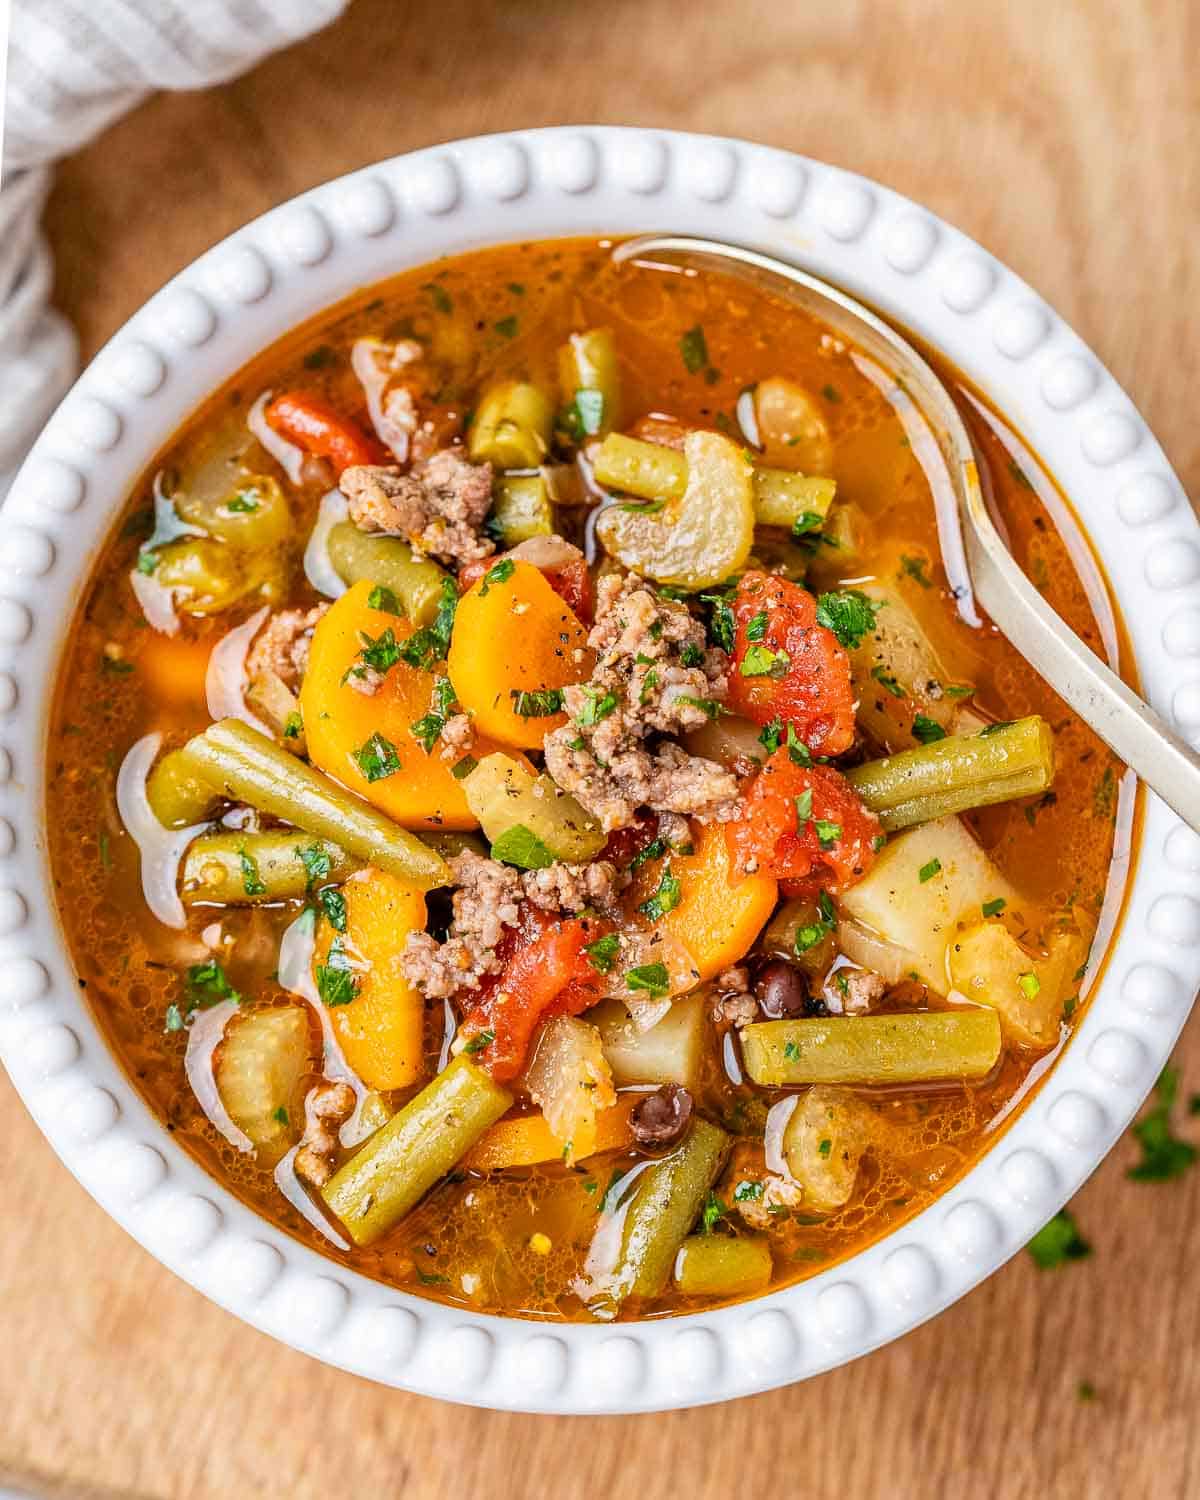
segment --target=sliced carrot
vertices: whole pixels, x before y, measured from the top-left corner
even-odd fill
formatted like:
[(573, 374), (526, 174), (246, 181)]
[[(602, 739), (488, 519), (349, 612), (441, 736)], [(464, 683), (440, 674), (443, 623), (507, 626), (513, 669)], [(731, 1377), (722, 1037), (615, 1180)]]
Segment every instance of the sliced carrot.
[(671, 880), (678, 881), (679, 903), (653, 925), (680, 944), (689, 953), (698, 981), (707, 980), (739, 961), (749, 950), (778, 902), (777, 881), (765, 873), (737, 878), (722, 825), (692, 823), (693, 853), (689, 855), (668, 854), (663, 860), (651, 860), (641, 866), (626, 897), (631, 912), (659, 892), (669, 863)]
[(365, 961), (365, 971), (354, 970), (357, 991), (349, 1003), (327, 1007), (330, 1019), (348, 1065), (370, 1089), (383, 1090), (403, 1088), (420, 1080), (424, 1072), (424, 1003), (420, 994), (408, 984), (399, 965), (409, 932), (425, 929), (426, 907), (422, 891), (378, 869), (369, 868), (348, 880), (343, 887), (346, 931), (341, 934), (323, 917), (315, 949), (318, 983), (321, 966), (328, 966), (331, 945), (340, 938), (340, 951), (353, 966)]
[(212, 644), (210, 640), (192, 641), (145, 632), (134, 662), (143, 691), (151, 699), (181, 707), (195, 707), (202, 710), (206, 707), (206, 674)]
[(505, 559), (486, 573), (459, 601), (448, 661), (449, 672), (462, 705), (471, 712), (480, 732), (509, 747), (540, 749), (546, 734), (566, 721), (565, 713), (551, 711), (562, 687), (587, 680), (594, 662), (584, 625), (537, 568), (528, 562)]
[(340, 413), (321, 397), (303, 391), (282, 393), (268, 404), (265, 414), (267, 422), (282, 436), (314, 456), (327, 459), (339, 473), (349, 466), (386, 462), (380, 446), (366, 435), (356, 422)]
[[(363, 667), (361, 652), (371, 642), (402, 645), (414, 631), (409, 621), (369, 605), (373, 585), (366, 579), (356, 584), (334, 604), (315, 628), (300, 698), (308, 751), (313, 763), (405, 826), (463, 830), (477, 826), (459, 781), (436, 741), (430, 754), (412, 732), (412, 724), (429, 714), (437, 667), (430, 673), (397, 660), (371, 695), (357, 691), (347, 673)], [(498, 747), (478, 737), (470, 751), (477, 759)]]
[[(563, 1148), (540, 1112), (504, 1118), (491, 1127), (461, 1163), (464, 1168), (484, 1172), (561, 1160)], [(636, 1094), (619, 1095), (615, 1106), (599, 1113), (596, 1118), (596, 1142), (593, 1154), (626, 1147), (633, 1142), (630, 1115), (640, 1096)]]

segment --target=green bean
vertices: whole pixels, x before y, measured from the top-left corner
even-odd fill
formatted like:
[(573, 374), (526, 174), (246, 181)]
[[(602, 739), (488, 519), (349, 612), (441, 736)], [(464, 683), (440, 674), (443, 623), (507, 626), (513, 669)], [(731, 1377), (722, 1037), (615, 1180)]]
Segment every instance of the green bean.
[(621, 425), (621, 388), (616, 344), (610, 329), (596, 329), (572, 335), (560, 349), (558, 361), (562, 399), (565, 405), (585, 406), (577, 401), (581, 391), (598, 400), (598, 411), (593, 414), (587, 406), (579, 412), (587, 433), (602, 435)]
[(877, 814), (888, 832), (955, 813), (1045, 791), (1054, 779), (1054, 740), (1047, 721), (1035, 715), (967, 736), (947, 737), (855, 768), (845, 773), (866, 804)]
[(663, 445), (644, 442), (619, 433), (610, 433), (596, 449), (593, 459), (595, 479), (603, 486), (647, 500), (679, 500), (687, 488), (688, 466), (683, 453)]
[(339, 883), (362, 864), (336, 845), (322, 840), (312, 840), (294, 830), (274, 830), (263, 832), (226, 832), (201, 835), (188, 846), (183, 864), (181, 894), (184, 904), (257, 904), (299, 897), (320, 886)]
[(551, 535), (554, 529), (551, 505), (545, 481), (540, 473), (530, 474), (506, 474), (496, 481), (489, 527), (497, 532), (501, 543), (506, 549), (535, 536)]
[(744, 1070), (754, 1083), (766, 1086), (797, 1085), (817, 1083), (890, 1084), (978, 1079), (990, 1073), (1001, 1053), (1000, 1022), (994, 1009), (982, 1009), (794, 1019), (750, 1024), (740, 1031)]
[(456, 1058), (368, 1140), (359, 1152), (343, 1165), (321, 1191), (323, 1199), (357, 1246), (369, 1245), (393, 1228), (511, 1106), (513, 1097), (463, 1054)]
[(482, 857), (488, 857), (488, 844), (479, 834), (472, 831), (428, 830), (422, 832), (422, 841), (447, 860), (464, 852), (469, 851)]
[(147, 778), (146, 789), (147, 800), (158, 821), (168, 828), (179, 829), (207, 821), (212, 815), (219, 798), (211, 784), (201, 776), (184, 748), (166, 753), (155, 765)]
[(682, 1294), (727, 1297), (743, 1296), (763, 1289), (769, 1284), (772, 1272), (772, 1257), (766, 1238), (717, 1234), (694, 1234), (684, 1240), (675, 1261), (673, 1276), (677, 1288)]
[(499, 469), (532, 468), (540, 465), (549, 450), (554, 417), (552, 404), (542, 389), (532, 383), (509, 380), (491, 385), (480, 398), (471, 426), (468, 441), (470, 457), (477, 462), (490, 462)]
[[(754, 473), (754, 506), (756, 522), (761, 525), (791, 528), (804, 518), (816, 516), (823, 520), (829, 510), (834, 498), (836, 487), (834, 480), (776, 468), (756, 467)], [(810, 531), (820, 527), (809, 526)]]
[(281, 488), (274, 478), (261, 475), (247, 475), (228, 494), (201, 498), (182, 490), (173, 497), (175, 508), (181, 518), (216, 540), (248, 550), (262, 550), (276, 546), (287, 540), (292, 528), (290, 510)]
[(230, 799), (241, 801), (332, 843), (359, 858), (423, 889), (451, 883), (446, 862), (420, 839), (239, 720), (223, 719), (189, 742), (184, 750), (201, 775)]
[[(650, 443), (611, 432), (598, 447), (593, 459), (595, 478), (604, 486), (647, 500), (679, 500), (687, 489), (688, 467), (683, 453), (660, 444)], [(837, 487), (832, 479), (808, 476), (778, 468), (755, 467), (753, 478), (753, 503), (757, 524), (790, 528), (806, 514), (827, 515)]]
[(641, 1170), (627, 1206), (621, 1204), (616, 1211), (624, 1213), (619, 1257), (610, 1277), (606, 1278), (604, 1300), (610, 1298), (619, 1305), (628, 1296), (651, 1297), (659, 1295), (667, 1285), (678, 1250), (701, 1211), (708, 1193), (721, 1170), (730, 1140), (722, 1129), (703, 1119), (696, 1119), (683, 1143), (670, 1154)]
[(411, 547), (401, 538), (363, 532), (350, 522), (340, 522), (330, 529), (327, 544), (328, 555), (337, 574), (348, 586), (365, 579), (392, 591), (409, 619), (418, 626), (430, 625), (436, 615), (445, 578), (450, 576), (433, 561), (414, 559)]
[(257, 581), (246, 569), (246, 558), (236, 550), (210, 538), (188, 538), (170, 543), (150, 554), (154, 560), (153, 577), (165, 588), (179, 591), (184, 609), (197, 614), (217, 613), (231, 607), (254, 590)]

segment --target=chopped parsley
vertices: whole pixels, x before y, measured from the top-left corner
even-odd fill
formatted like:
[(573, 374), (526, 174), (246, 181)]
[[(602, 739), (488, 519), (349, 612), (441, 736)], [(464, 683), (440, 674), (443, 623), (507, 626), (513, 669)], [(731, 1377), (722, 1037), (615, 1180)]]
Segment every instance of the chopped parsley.
[(942, 725), (935, 720), (921, 713), (917, 713), (914, 717), (912, 727), (913, 736), (921, 744), (933, 743), (946, 737), (946, 733)]
[(918, 873), (919, 882), (923, 884), (942, 872), (941, 860), (935, 857), (921, 867)]
[(1000, 914), (1006, 907), (1006, 898), (1000, 898), (992, 899), (982, 903), (981, 910), (984, 917), (987, 918)]
[(516, 824), (499, 835), (491, 845), (491, 855), (493, 859), (525, 869), (544, 869), (554, 863), (555, 856), (543, 841), (524, 824)]
[(480, 597), (486, 597), (492, 585), (503, 583), (510, 579), (515, 571), (515, 563), (510, 559), (505, 558), (496, 563), (485, 573), (480, 590)]
[(1043, 1270), (1056, 1269), (1072, 1261), (1088, 1257), (1091, 1253), (1091, 1246), (1082, 1238), (1074, 1219), (1068, 1210), (1064, 1209), (1057, 1213), (1033, 1237), (1026, 1246), (1037, 1267)]
[(784, 1058), (790, 1061), (799, 1061), (800, 1057), (800, 1048), (798, 1043), (794, 1040), (788, 1040), (785, 1045), (783, 1051)]
[(818, 1154), (823, 1158), (828, 1158), (832, 1150), (832, 1141), (828, 1138), (824, 1138), (819, 1142), (818, 1149)]
[(917, 557), (901, 555), (901, 574), (910, 578), (923, 588), (927, 589), (931, 587), (931, 581), (926, 574), (926, 559), (922, 557)]
[(357, 979), (346, 951), (343, 938), (339, 935), (331, 942), (325, 963), (316, 965), (315, 974), (318, 993), (321, 1000), (327, 1007), (337, 1007), (351, 1003), (357, 995)]
[(685, 366), (689, 374), (695, 374), (709, 366), (709, 358), (705, 336), (702, 326), (697, 324), (683, 334), (679, 341), (680, 352)]
[(409, 665), (420, 670), (431, 671), (436, 661), (445, 657), (450, 643), (458, 599), (457, 587), (454, 578), (447, 577), (443, 580), (441, 597), (433, 624), (417, 629), (400, 647), (400, 657)]
[(1017, 984), (1023, 994), (1029, 999), (1033, 999), (1040, 993), (1041, 985), (1039, 978), (1034, 972), (1030, 971), (1018, 976)]
[(301, 861), (306, 871), (306, 890), (310, 891), (320, 882), (328, 878), (332, 869), (331, 857), (325, 845), (319, 841), (307, 846), (296, 846), (294, 852)]
[(462, 1050), (469, 1055), (475, 1055), (482, 1051), (496, 1039), (493, 1031), (486, 1029), (478, 1033), (466, 1042)]
[(728, 1207), (710, 1188), (700, 1217), (700, 1226), (702, 1234), (708, 1234), (712, 1233), (719, 1221), (729, 1213)]
[(453, 300), (443, 286), (436, 282), (431, 282), (423, 285), (421, 289), (428, 294), (435, 309), (440, 313), (448, 315), (453, 311)]
[(561, 687), (528, 691), (520, 690), (510, 690), (510, 696), (513, 701), (513, 711), (522, 718), (538, 718), (551, 716), (561, 711), (563, 704), (563, 695)]
[(468, 755), (456, 762), (452, 768), (451, 773), (455, 780), (463, 780), (473, 772), (478, 766), (478, 759)]
[(358, 750), (353, 752), (353, 757), (364, 778), (371, 783), (389, 777), (403, 768), (395, 746), (377, 730)]
[(368, 607), (374, 610), (380, 611), (400, 616), (403, 612), (395, 594), (389, 587), (376, 585), (371, 590), (368, 596)]
[(801, 834), (812, 816), (813, 800), (813, 794), (811, 789), (807, 789), (795, 798), (797, 832)]
[(781, 649), (777, 651), (760, 644), (751, 644), (747, 648), (739, 669), (743, 677), (767, 676), (777, 681), (787, 674), (791, 664), (791, 659), (788, 653)]
[(768, 621), (767, 611), (758, 611), (746, 625), (746, 639), (751, 642), (760, 642), (764, 639)]
[(599, 690), (585, 684), (581, 689), (586, 700), (581, 712), (576, 716), (576, 722), (582, 727), (592, 727), (608, 717), (616, 710), (618, 703), (616, 696), (611, 692), (601, 694)]
[(289, 1115), (286, 1106), (281, 1105), (272, 1113), (272, 1119), (276, 1122), (285, 1127), (289, 1126)]
[(715, 720), (724, 711), (722, 705), (713, 699), (680, 694), (674, 699), (674, 703), (690, 706), (705, 714), (709, 718)]
[(455, 702), (455, 693), (448, 677), (438, 675), (434, 680), (430, 709), (428, 713), (410, 724), (410, 731), (415, 739), (421, 744), (427, 755), (432, 753), (433, 747), (440, 736)]
[(817, 897), (818, 917), (817, 922), (804, 924), (797, 928), (793, 945), (797, 956), (802, 955), (818, 945), (836, 927), (836, 912), (831, 899), (825, 890), (821, 890)]
[(660, 858), (666, 853), (667, 847), (666, 842), (661, 838), (655, 838), (633, 856), (628, 867), (630, 872), (637, 870), (643, 864), (651, 860)]
[(165, 1017), (165, 1028), (167, 1032), (183, 1030), (187, 1016), (197, 1009), (205, 1009), (226, 1001), (241, 1004), (242, 995), (231, 986), (221, 964), (213, 958), (202, 963), (190, 966), (186, 972), (182, 1002), (168, 1005)]
[(347, 910), (345, 897), (337, 888), (330, 886), (320, 892), (318, 898), (325, 915), (331, 926), (336, 932), (345, 932), (347, 928)]
[(303, 723), (301, 714), (298, 710), (288, 714), (283, 726), (283, 738), (288, 739), (299, 738), (303, 730)]
[(726, 597), (721, 594), (700, 594), (700, 600), (711, 605), (708, 623), (708, 635), (712, 643), (728, 653), (732, 653), (734, 649), (736, 628), (733, 611)]
[(248, 514), (256, 512), (259, 508), (259, 502), (256, 491), (251, 489), (240, 491), (226, 503), (225, 509), (229, 512), (236, 514)]
[(818, 597), (816, 616), (817, 623), (833, 632), (841, 644), (848, 649), (856, 649), (861, 643), (862, 638), (874, 629), (876, 614), (880, 607), (856, 589), (823, 593)]
[(701, 667), (704, 662), (704, 652), (699, 646), (689, 642), (684, 645), (681, 652), (681, 664), (685, 667)]
[(260, 896), (267, 894), (267, 888), (261, 877), (256, 860), (249, 854), (243, 845), (238, 852), (244, 894), (249, 897)]
[(659, 921), (679, 905), (681, 898), (681, 887), (678, 878), (673, 875), (669, 863), (663, 870), (659, 887), (652, 896), (638, 905), (638, 911), (645, 915), (650, 921)]
[(1142, 1150), (1142, 1160), (1128, 1171), (1128, 1177), (1139, 1182), (1163, 1182), (1178, 1176), (1194, 1164), (1197, 1156), (1196, 1147), (1174, 1135), (1170, 1116), (1178, 1090), (1178, 1070), (1169, 1065), (1161, 1073), (1156, 1085), (1156, 1103), (1131, 1129)]
[(1011, 727), (1015, 721), (1000, 721), (988, 725), (979, 732), (979, 737), (986, 737), (994, 734)]
[(812, 553), (822, 544), (836, 549), (838, 543), (821, 529), (825, 518), (819, 512), (805, 511), (792, 524), (792, 538), (805, 550)]
[(905, 691), (894, 676), (887, 673), (883, 665), (876, 665), (870, 672), (871, 678), (876, 681), (891, 695), (896, 698), (901, 699), (905, 698)]
[(630, 969), (624, 974), (626, 986), (632, 991), (643, 991), (653, 998), (664, 998), (669, 992), (669, 976), (665, 964), (656, 962)]
[(777, 716), (766, 724), (758, 735), (758, 742), (771, 754), (775, 753), (781, 746), (784, 727), (781, 719)]
[(620, 949), (620, 937), (614, 933), (601, 937), (586, 945), (583, 951), (587, 954), (590, 965), (597, 973), (604, 974), (611, 972)]
[(508, 339), (514, 338), (517, 334), (519, 326), (519, 321), (517, 315), (510, 315), (498, 321), (493, 325), (496, 332), (502, 337)]
[(827, 851), (831, 849), (841, 840), (843, 832), (841, 825), (824, 819), (813, 819), (813, 825), (821, 849)]
[(744, 1180), (737, 1182), (733, 1194), (734, 1202), (756, 1201), (762, 1198), (764, 1191), (764, 1185), (761, 1181)]

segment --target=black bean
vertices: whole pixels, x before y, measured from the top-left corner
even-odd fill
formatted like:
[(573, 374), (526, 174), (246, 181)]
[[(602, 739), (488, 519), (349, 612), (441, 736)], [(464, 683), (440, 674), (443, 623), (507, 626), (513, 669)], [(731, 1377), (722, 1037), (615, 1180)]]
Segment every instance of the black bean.
[(631, 1114), (631, 1128), (638, 1143), (644, 1146), (670, 1146), (680, 1139), (687, 1127), (693, 1111), (692, 1097), (687, 1089), (675, 1084), (666, 1084), (641, 1100)]
[(779, 959), (768, 962), (755, 977), (754, 990), (761, 1010), (769, 1019), (788, 1019), (806, 1014), (809, 998), (808, 980), (801, 970), (785, 960)]

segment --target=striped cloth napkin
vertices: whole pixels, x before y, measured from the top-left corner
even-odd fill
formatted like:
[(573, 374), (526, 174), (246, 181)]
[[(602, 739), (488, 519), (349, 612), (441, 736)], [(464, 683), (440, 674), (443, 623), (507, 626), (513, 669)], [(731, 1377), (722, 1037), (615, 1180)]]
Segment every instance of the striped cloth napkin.
[(339, 15), (349, 0), (10, 0), (0, 0), (0, 96), (4, 102), (0, 157), (0, 501), (22, 459), (77, 371), (78, 348), (70, 325), (48, 305), (54, 267), (38, 221), (50, 183), (50, 163), (75, 150), (156, 89), (200, 89), (236, 76), (270, 53), (320, 29)]

